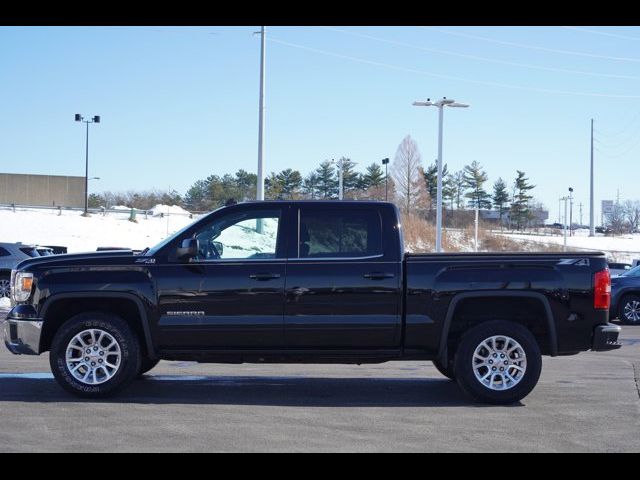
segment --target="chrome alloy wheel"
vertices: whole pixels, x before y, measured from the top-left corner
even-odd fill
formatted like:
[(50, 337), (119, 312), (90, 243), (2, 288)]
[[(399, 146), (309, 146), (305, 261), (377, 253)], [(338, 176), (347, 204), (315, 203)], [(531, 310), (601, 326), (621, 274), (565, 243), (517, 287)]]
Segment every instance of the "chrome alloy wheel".
[(81, 332), (74, 336), (69, 343), (66, 350), (66, 364), (69, 371), (76, 380), (87, 385), (98, 385), (108, 381), (117, 373), (121, 365), (122, 355), (120, 346), (115, 338), (106, 331), (98, 329), (89, 329)]
[(626, 320), (630, 322), (640, 322), (640, 302), (636, 300), (632, 300), (625, 303), (623, 314)]
[(7, 279), (2, 278), (4, 279), (0, 279), (0, 298), (6, 298), (10, 297), (10, 290), (11, 292), (10, 285), (10, 281)]
[(472, 360), (472, 366), (476, 379), (484, 386), (492, 390), (508, 390), (517, 385), (525, 375), (527, 365), (526, 356), (523, 348), (517, 341), (510, 337), (502, 335), (497, 335), (485, 339), (476, 347)]

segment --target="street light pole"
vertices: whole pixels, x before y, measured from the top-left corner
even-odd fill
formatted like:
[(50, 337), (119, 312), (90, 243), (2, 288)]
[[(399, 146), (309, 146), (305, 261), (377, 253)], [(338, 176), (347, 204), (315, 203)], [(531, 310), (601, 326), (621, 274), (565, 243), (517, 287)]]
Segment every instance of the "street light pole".
[(438, 153), (437, 170), (437, 200), (436, 223), (436, 244), (435, 248), (438, 253), (442, 251), (442, 165), (442, 154), (443, 132), (443, 110), (445, 106), (463, 108), (467, 108), (469, 105), (454, 102), (454, 100), (444, 97), (436, 102), (432, 102), (428, 98), (426, 102), (413, 102), (413, 106), (433, 106), (438, 107), (439, 111)]
[(388, 201), (388, 168), (389, 158), (386, 158), (382, 159), (382, 164), (385, 165), (385, 201)]
[(593, 134), (593, 119), (591, 119), (591, 133), (590, 166), (590, 231), (589, 236), (591, 237), (595, 236), (594, 213), (594, 157)]
[(265, 108), (264, 103), (265, 75), (265, 47), (266, 27), (262, 26), (260, 32), (255, 32), (261, 34), (261, 46), (260, 69), (260, 83), (259, 106), (259, 122), (258, 157), (257, 180), (257, 200), (261, 201), (264, 200), (264, 175), (263, 171), (264, 127), (264, 112)]
[(100, 123), (101, 117), (97, 115), (86, 121), (81, 114), (75, 114), (75, 121), (82, 122), (86, 124), (86, 137), (85, 160), (85, 200), (84, 211), (83, 215), (88, 217), (88, 184), (89, 176), (88, 178), (89, 160), (89, 123)]

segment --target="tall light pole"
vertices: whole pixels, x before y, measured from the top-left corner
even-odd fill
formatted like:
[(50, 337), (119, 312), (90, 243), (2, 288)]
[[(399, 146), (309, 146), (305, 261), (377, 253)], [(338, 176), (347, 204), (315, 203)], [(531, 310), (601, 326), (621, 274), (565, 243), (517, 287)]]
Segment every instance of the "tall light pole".
[(589, 236), (592, 237), (595, 235), (594, 214), (594, 155), (593, 132), (593, 119), (591, 119), (591, 138), (590, 161), (590, 231)]
[(264, 200), (264, 182), (263, 163), (264, 141), (264, 112), (265, 108), (264, 101), (265, 75), (265, 53), (266, 27), (262, 26), (260, 32), (255, 32), (261, 34), (261, 46), (260, 69), (260, 83), (259, 106), (259, 127), (258, 150), (257, 186), (257, 200), (261, 201)]
[(86, 124), (86, 143), (85, 174), (85, 199), (84, 216), (88, 216), (88, 179), (89, 181), (88, 172), (88, 167), (89, 157), (88, 153), (89, 149), (88, 145), (89, 143), (89, 123), (100, 123), (100, 116), (97, 115), (86, 121), (81, 114), (75, 114), (75, 122), (82, 122)]
[(382, 164), (385, 165), (385, 201), (388, 201), (388, 168), (389, 158), (386, 158), (382, 159)]
[(334, 158), (331, 160), (331, 164), (333, 164), (337, 165), (338, 170), (339, 184), (338, 200), (343, 200), (343, 174), (344, 164), (344, 160), (342, 157), (336, 162)]
[(413, 106), (433, 106), (438, 107), (439, 111), (438, 155), (437, 168), (437, 201), (436, 224), (436, 252), (441, 252), (442, 226), (442, 154), (443, 132), (443, 111), (445, 106), (451, 107), (466, 108), (470, 106), (466, 104), (457, 103), (452, 99), (448, 99), (444, 96), (440, 101), (432, 102), (428, 98), (426, 102), (414, 101)]

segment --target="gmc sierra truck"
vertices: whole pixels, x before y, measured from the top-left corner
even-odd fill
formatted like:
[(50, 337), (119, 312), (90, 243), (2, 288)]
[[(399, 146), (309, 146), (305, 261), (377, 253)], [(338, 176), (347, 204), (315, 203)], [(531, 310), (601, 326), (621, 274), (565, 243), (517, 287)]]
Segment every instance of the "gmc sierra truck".
[(139, 252), (111, 251), (43, 257), (23, 261), (11, 274), (12, 308), (5, 323), (5, 344), (12, 353), (34, 355), (49, 352), (51, 370), (61, 386), (73, 394), (90, 398), (109, 396), (155, 366), (160, 359), (221, 363), (265, 362), (274, 363), (378, 363), (395, 360), (431, 360), (442, 374), (457, 382), (466, 393), (480, 402), (503, 404), (519, 401), (531, 392), (541, 375), (541, 355), (571, 355), (585, 350), (603, 351), (619, 348), (620, 327), (608, 323), (611, 279), (603, 253), (501, 253), (405, 254), (399, 212), (393, 204), (384, 202), (272, 201), (235, 204), (212, 212), (152, 248)]

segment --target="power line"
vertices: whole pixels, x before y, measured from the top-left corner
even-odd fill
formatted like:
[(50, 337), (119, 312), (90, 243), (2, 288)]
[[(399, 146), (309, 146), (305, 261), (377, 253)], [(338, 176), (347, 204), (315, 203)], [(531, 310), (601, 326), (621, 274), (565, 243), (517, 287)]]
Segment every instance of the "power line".
[(604, 98), (635, 99), (640, 99), (640, 95), (626, 95), (591, 92), (579, 92), (537, 88), (493, 82), (476, 80), (460, 77), (424, 71), (381, 62), (350, 56), (318, 49), (277, 39), (273, 37), (269, 37), (269, 41), (287, 46), (317, 53), (324, 55), (370, 65), (375, 66), (433, 77), (459, 81), (470, 83), (496, 87), (513, 89), (560, 95), (582, 96)]
[(616, 57), (585, 52), (581, 52), (550, 48), (514, 42), (499, 40), (493, 38), (451, 31), (433, 27), (422, 27), (431, 30), (451, 35), (485, 41), (498, 44), (515, 47), (533, 50), (543, 51), (560, 54), (603, 59), (640, 63), (640, 58), (626, 57)]
[(578, 27), (568, 26), (561, 26), (560, 28), (585, 32), (599, 35), (631, 40), (640, 41), (640, 37), (629, 36), (625, 35), (615, 34)]
[(390, 39), (382, 38), (366, 34), (362, 34), (333, 27), (322, 26), (321, 28), (334, 31), (353, 36), (390, 44), (438, 54), (452, 56), (480, 61), (532, 69), (590, 76), (635, 80), (640, 80), (640, 76), (635, 76), (603, 73), (559, 68), (521, 63), (492, 58), (473, 55), (425, 47)]

